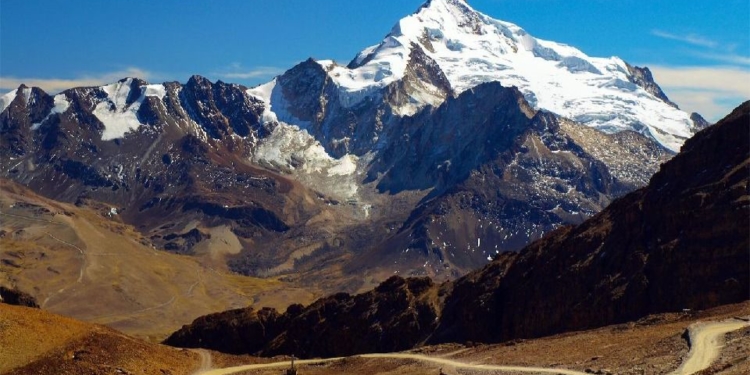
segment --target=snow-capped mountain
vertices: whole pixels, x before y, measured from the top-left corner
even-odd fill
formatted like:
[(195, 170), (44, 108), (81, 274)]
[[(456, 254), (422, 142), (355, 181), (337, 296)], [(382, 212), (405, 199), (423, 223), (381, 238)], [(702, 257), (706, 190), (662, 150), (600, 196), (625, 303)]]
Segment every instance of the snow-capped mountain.
[[(435, 64), (446, 78), (453, 92), (458, 94), (483, 82), (497, 81), (507, 87), (516, 86), (534, 108), (546, 110), (610, 133), (626, 130), (634, 130), (652, 137), (674, 153), (691, 134), (691, 118), (670, 102), (653, 81), (650, 72), (631, 66), (618, 57), (594, 58), (571, 46), (535, 38), (517, 25), (494, 19), (474, 10), (463, 0), (430, 0), (415, 13), (400, 20), (382, 42), (360, 52), (348, 66), (340, 66), (331, 61), (318, 61), (338, 88), (338, 97), (344, 107), (351, 107), (375, 96), (383, 89), (407, 76), (412, 58), (415, 54), (422, 55)], [(446, 88), (423, 79), (423, 86), (408, 93), (409, 99), (393, 107), (394, 112), (400, 115), (411, 115), (424, 106), (440, 104), (446, 98)], [(272, 103), (283, 103), (282, 98), (254, 93)], [(292, 117), (279, 118), (294, 122)]]
[(0, 98), (0, 176), (18, 181), (47, 196), (70, 202), (94, 202), (118, 209), (120, 219), (135, 224), (156, 247), (189, 254), (214, 231), (230, 231), (240, 252), (230, 261), (232, 270), (249, 274), (273, 275), (301, 270), (326, 272), (310, 266), (318, 260), (340, 262), (351, 274), (446, 274), (452, 277), (479, 266), (500, 251), (517, 249), (560, 225), (578, 223), (605, 207), (612, 199), (645, 184), (697, 126), (666, 97), (645, 68), (632, 67), (619, 59), (590, 58), (572, 47), (533, 38), (516, 25), (486, 17), (460, 0), (433, 0), (399, 22), (381, 44), (363, 50), (348, 66), (307, 59), (266, 84), (251, 88), (193, 76), (185, 83), (151, 84), (133, 77), (108, 85), (70, 89), (52, 96), (24, 85)]

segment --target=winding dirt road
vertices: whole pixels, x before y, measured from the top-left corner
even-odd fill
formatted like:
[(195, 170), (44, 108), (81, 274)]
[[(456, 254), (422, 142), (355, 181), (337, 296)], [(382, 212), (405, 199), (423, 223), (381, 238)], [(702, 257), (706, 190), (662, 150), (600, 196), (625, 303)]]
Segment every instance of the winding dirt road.
[[(517, 372), (540, 373), (571, 375), (587, 375), (586, 373), (577, 371), (554, 368), (544, 368), (475, 364), (469, 364), (448, 359), (415, 354), (401, 353), (388, 353), (384, 354), (367, 354), (355, 356), (353, 358), (372, 358), (413, 360), (447, 366), (459, 369), (489, 370), (496, 371), (512, 371)], [(221, 369), (217, 369), (196, 373), (202, 375), (227, 375), (252, 370), (289, 367), (290, 361), (270, 363), (239, 366)], [(296, 360), (295, 364), (299, 365), (324, 363), (336, 361), (343, 359), (343, 357), (338, 358), (303, 360)]]
[(736, 319), (726, 321), (706, 323), (703, 322), (697, 323), (689, 327), (690, 349), (686, 358), (678, 369), (669, 375), (689, 375), (698, 372), (707, 368), (717, 359), (724, 344), (724, 336), (728, 333), (745, 327), (750, 326), (750, 322)]
[[(691, 348), (682, 365), (670, 375), (690, 375), (709, 367), (718, 356), (723, 345), (724, 335), (729, 332), (750, 326), (750, 322), (736, 319), (718, 322), (702, 322), (694, 324), (689, 328)], [(479, 364), (471, 364), (445, 358), (406, 353), (384, 353), (382, 354), (365, 354), (356, 356), (352, 358), (372, 358), (413, 360), (461, 369), (516, 372), (556, 374), (567, 375), (584, 375), (588, 373), (558, 368), (549, 368), (514, 366)], [(254, 364), (210, 370), (206, 368), (206, 360), (210, 364), (210, 356), (206, 359), (207, 352), (201, 352), (202, 368), (193, 374), (198, 375), (226, 375), (239, 373), (244, 371), (288, 367), (289, 361), (260, 364)], [(302, 360), (295, 361), (296, 365), (317, 364), (337, 361), (343, 359), (343, 356), (338, 358)]]

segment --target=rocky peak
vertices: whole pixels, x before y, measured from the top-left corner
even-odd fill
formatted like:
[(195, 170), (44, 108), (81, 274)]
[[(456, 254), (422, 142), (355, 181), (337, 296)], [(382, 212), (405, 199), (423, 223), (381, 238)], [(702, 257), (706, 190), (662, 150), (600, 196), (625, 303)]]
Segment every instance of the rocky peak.
[(183, 107), (187, 108), (189, 113), (193, 115), (193, 120), (202, 126), (209, 136), (215, 139), (222, 139), (231, 134), (236, 134), (246, 138), (253, 130), (258, 130), (262, 127), (260, 121), (264, 106), (261, 101), (246, 94), (246, 89), (242, 86), (218, 81), (214, 84), (206, 78), (195, 74), (188, 81), (181, 93)]
[(425, 110), (414, 116), (403, 120), (400, 137), (394, 140), (374, 163), (370, 173), (372, 178), (378, 173), (384, 173), (378, 185), (378, 189), (392, 193), (413, 189), (444, 188), (464, 178), (480, 164), (489, 160), (502, 150), (510, 146), (515, 138), (528, 124), (528, 115), (523, 110), (524, 98), (517, 89), (504, 87), (496, 82), (482, 84), (454, 98), (450, 97), (441, 105), (431, 110)]
[(210, 80), (200, 75), (192, 75), (188, 80), (185, 86), (188, 88), (201, 87), (208, 87), (212, 85)]
[(20, 98), (26, 97), (27, 100), (21, 105), (25, 105), (28, 100), (28, 95), (31, 91), (25, 84), (21, 84), (17, 89), (9, 92), (4, 95), (0, 96), (0, 113), (4, 112), (11, 104)]
[[(18, 105), (22, 107), (31, 109), (32, 106), (39, 100), (43, 101), (50, 97), (45, 91), (38, 87), (31, 87), (21, 84), (18, 88), (10, 93), (14, 94), (14, 99), (19, 101)], [(6, 107), (10, 105), (14, 100), (9, 101)], [(3, 106), (2, 102), (2, 98), (0, 98), (0, 106)]]
[(401, 115), (414, 115), (423, 105), (427, 104), (437, 107), (448, 97), (453, 96), (454, 93), (447, 78), (436, 62), (424, 52), (419, 45), (413, 42), (404, 76), (401, 80), (391, 83), (386, 89), (385, 97), (395, 112)]
[(697, 132), (706, 128), (713, 125), (709, 122), (698, 113), (694, 112), (690, 114), (690, 119), (692, 120), (693, 124), (693, 128), (695, 132)]
[(38, 127), (48, 115), (54, 105), (53, 98), (37, 87), (30, 88), (22, 84), (18, 89), (0, 97), (0, 147), (6, 147), (15, 157), (24, 154), (29, 148), (32, 137), (30, 132), (32, 128)]
[(284, 97), (291, 104), (286, 108), (293, 117), (304, 122), (312, 122), (319, 121), (325, 108), (325, 101), (321, 100), (321, 95), (324, 94), (325, 86), (329, 81), (328, 74), (322, 65), (311, 58), (295, 66), (277, 78), (277, 83), (280, 87)]
[(126, 101), (126, 107), (131, 105), (140, 99), (143, 94), (145, 90), (145, 86), (149, 83), (139, 78), (126, 78), (117, 82), (128, 85), (129, 92)]

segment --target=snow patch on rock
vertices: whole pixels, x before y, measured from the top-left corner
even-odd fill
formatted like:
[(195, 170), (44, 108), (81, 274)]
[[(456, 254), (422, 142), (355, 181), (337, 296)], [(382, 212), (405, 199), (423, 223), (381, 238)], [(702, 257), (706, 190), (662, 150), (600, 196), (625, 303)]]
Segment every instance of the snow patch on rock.
[(328, 168), (327, 172), (329, 176), (337, 176), (350, 175), (356, 172), (358, 159), (355, 155), (347, 154), (341, 158), (336, 161), (336, 164), (329, 168)]
[(49, 114), (41, 121), (37, 123), (32, 124), (31, 130), (36, 130), (49, 118), (54, 115), (59, 114), (65, 113), (69, 107), (70, 103), (65, 94), (59, 94), (54, 97), (54, 106), (51, 110)]
[(160, 84), (155, 84), (153, 85), (146, 85), (145, 88), (145, 96), (148, 97), (150, 96), (160, 98), (158, 99), (163, 100), (166, 95), (166, 90), (164, 86)]
[(147, 85), (140, 87), (141, 95), (132, 103), (128, 106), (127, 101), (131, 91), (132, 77), (103, 87), (101, 88), (107, 95), (107, 100), (100, 102), (93, 111), (94, 115), (103, 123), (105, 128), (102, 134), (102, 140), (106, 141), (125, 137), (126, 133), (133, 131), (139, 128), (141, 124), (137, 116), (137, 112), (146, 96), (155, 96), (162, 100), (167, 93), (163, 85)]

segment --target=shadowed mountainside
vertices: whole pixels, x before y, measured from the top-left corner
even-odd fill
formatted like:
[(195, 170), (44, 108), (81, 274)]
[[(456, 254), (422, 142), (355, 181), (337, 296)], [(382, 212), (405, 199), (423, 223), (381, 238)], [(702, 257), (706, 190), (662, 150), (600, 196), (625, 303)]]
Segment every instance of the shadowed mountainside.
[(435, 342), (470, 340), (492, 342), (521, 337), (527, 338), (633, 320), (648, 314), (684, 309), (701, 309), (748, 299), (750, 285), (748, 228), (750, 227), (748, 181), (750, 174), (749, 146), (750, 102), (746, 102), (715, 126), (708, 128), (686, 142), (679, 154), (663, 166), (646, 187), (617, 200), (605, 210), (580, 226), (561, 228), (517, 254), (503, 254), (490, 265), (457, 281), (444, 309), (440, 325), (430, 340)]

